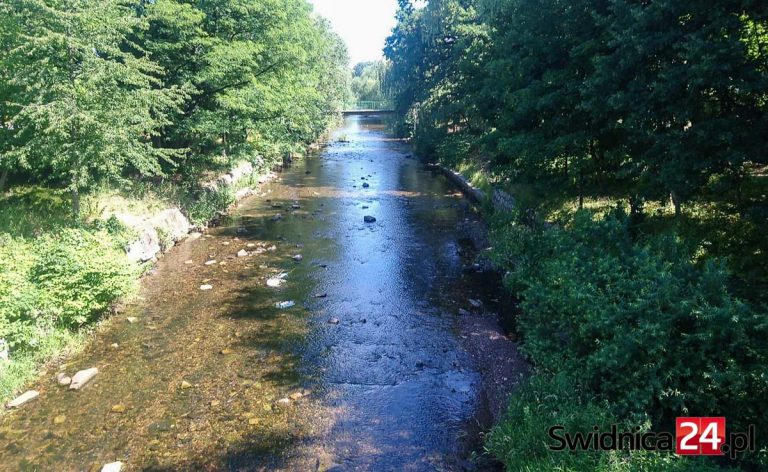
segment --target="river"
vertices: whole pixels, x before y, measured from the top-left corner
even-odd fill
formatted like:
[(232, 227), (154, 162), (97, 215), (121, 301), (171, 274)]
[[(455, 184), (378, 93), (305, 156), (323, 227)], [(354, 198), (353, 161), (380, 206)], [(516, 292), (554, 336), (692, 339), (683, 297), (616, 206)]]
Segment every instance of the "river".
[[(465, 274), (473, 255), (459, 228), (479, 220), (473, 208), (447, 180), (410, 157), (406, 144), (392, 138), (375, 117), (348, 117), (329, 146), (285, 169), (277, 180), (260, 188), (258, 194), (240, 203), (228, 219), (196, 240), (187, 241), (170, 251), (143, 280), (138, 297), (102, 327), (82, 353), (44, 372), (36, 386), (41, 398), (0, 418), (0, 470), (99, 470), (103, 464), (119, 460), (130, 470), (462, 470), (476, 467), (466, 460), (478, 443), (478, 426), (485, 412), (481, 372), (464, 346), (459, 311), (473, 297), (491, 305), (490, 294)], [(58, 371), (69, 373), (95, 366), (101, 371), (90, 384), (77, 393), (57, 386), (53, 378)], [(293, 300), (294, 307), (278, 308), (276, 303)], [(377, 218), (373, 223), (363, 222), (366, 215)], [(251, 254), (237, 258), (240, 249)]]

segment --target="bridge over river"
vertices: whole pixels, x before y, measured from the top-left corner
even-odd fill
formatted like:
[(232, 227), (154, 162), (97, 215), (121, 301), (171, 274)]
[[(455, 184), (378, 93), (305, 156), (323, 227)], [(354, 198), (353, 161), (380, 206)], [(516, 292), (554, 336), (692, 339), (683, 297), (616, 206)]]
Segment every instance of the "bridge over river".
[(394, 107), (390, 101), (359, 101), (357, 102), (347, 104), (342, 111), (342, 114), (346, 116), (381, 114), (392, 114), (395, 112)]

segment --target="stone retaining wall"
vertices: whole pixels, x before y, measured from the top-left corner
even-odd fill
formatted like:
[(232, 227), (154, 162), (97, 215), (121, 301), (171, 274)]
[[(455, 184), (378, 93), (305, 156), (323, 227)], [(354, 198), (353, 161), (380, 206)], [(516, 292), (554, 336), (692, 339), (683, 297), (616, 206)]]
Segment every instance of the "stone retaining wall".
[[(139, 216), (128, 214), (118, 214), (114, 215), (120, 222), (138, 233), (138, 238), (127, 246), (126, 251), (129, 260), (136, 262), (146, 262), (154, 259), (164, 250), (168, 249), (177, 243), (185, 239), (194, 228), (188, 219), (178, 207), (172, 207), (149, 216)], [(244, 162), (221, 176), (203, 185), (206, 192), (217, 192), (234, 185), (242, 179), (250, 177), (256, 170), (250, 162)], [(254, 190), (250, 188), (243, 188), (236, 193), (235, 197), (237, 201), (250, 196)], [(274, 178), (275, 174), (271, 172), (260, 177), (258, 183), (263, 184)]]
[[(468, 197), (477, 202), (482, 202), (486, 201), (486, 192), (474, 186), (468, 179), (458, 172), (439, 164), (430, 164), (430, 166), (439, 170), (460, 188)], [(493, 189), (493, 194), (491, 198), (491, 203), (495, 211), (506, 212), (511, 211), (515, 206), (515, 202), (514, 197), (504, 191), (497, 189)]]

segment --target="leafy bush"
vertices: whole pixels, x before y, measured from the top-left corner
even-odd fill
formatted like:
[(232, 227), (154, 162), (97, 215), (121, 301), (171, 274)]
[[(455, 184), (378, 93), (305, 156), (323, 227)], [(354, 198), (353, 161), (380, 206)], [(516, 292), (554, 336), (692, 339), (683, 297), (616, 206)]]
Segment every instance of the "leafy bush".
[(459, 133), (455, 133), (447, 136), (438, 142), (436, 146), (436, 154), (440, 162), (453, 168), (455, 168), (460, 164), (467, 160), (470, 156), (472, 151), (472, 144), (471, 137)]
[(80, 326), (102, 314), (114, 301), (129, 290), (134, 280), (134, 269), (127, 260), (124, 254), (101, 233), (93, 233), (80, 229), (66, 229), (55, 235), (48, 235), (33, 241), (5, 236), (0, 245), (0, 338), (8, 341), (13, 353), (35, 348), (57, 327), (70, 328)]
[(31, 243), (22, 238), (17, 238), (6, 235), (0, 235), (0, 339), (5, 339), (10, 345), (12, 351), (35, 339), (40, 313), (37, 309), (39, 294), (37, 289), (28, 276), (30, 270), (35, 260)]
[(768, 328), (765, 317), (730, 294), (727, 288), (728, 274), (723, 264), (714, 259), (695, 261), (695, 251), (671, 236), (659, 236), (638, 241), (633, 240), (626, 215), (619, 209), (598, 221), (586, 212), (579, 212), (566, 227), (507, 225), (496, 232), (496, 260), (508, 269), (506, 285), (522, 297), (522, 314), (517, 321), (524, 338), (524, 349), (543, 373), (570, 372), (584, 393), (609, 403), (612, 413), (621, 418), (650, 418), (655, 426), (668, 427), (673, 418), (682, 414), (726, 416), (733, 428), (745, 430), (750, 423), (758, 426), (758, 439), (768, 421), (764, 407), (768, 402), (768, 385), (765, 379), (765, 366), (768, 359)]
[(136, 270), (111, 236), (103, 232), (94, 232), (83, 229), (65, 229), (56, 234), (49, 234), (34, 240), (4, 236), (0, 240), (0, 339), (6, 339), (10, 345), (13, 357), (23, 352), (38, 349), (42, 343), (58, 329), (75, 328), (94, 320), (106, 311), (114, 301), (128, 292), (134, 284)]
[(37, 240), (42, 249), (30, 271), (30, 279), (38, 288), (40, 292), (39, 301), (41, 310), (48, 316), (68, 327), (77, 327), (89, 322), (108, 309), (111, 304), (129, 290), (135, 279), (135, 269), (126, 258), (124, 253), (108, 239), (84, 230), (76, 229), (67, 229), (56, 235), (49, 235)]
[(686, 457), (677, 457), (671, 454), (640, 451), (610, 451), (606, 452), (588, 451), (567, 452), (550, 450), (548, 446), (554, 442), (547, 434), (551, 426), (560, 425), (571, 434), (579, 432), (590, 433), (595, 425), (602, 431), (608, 431), (612, 423), (621, 431), (635, 431), (639, 425), (641, 432), (650, 429), (647, 422), (634, 424), (618, 422), (606, 405), (599, 404), (593, 399), (588, 401), (581, 398), (573, 382), (564, 374), (554, 376), (534, 375), (524, 387), (513, 395), (506, 416), (487, 436), (486, 447), (488, 451), (503, 462), (507, 471), (537, 472), (542, 471), (601, 471), (605, 472), (664, 471), (717, 471), (722, 470), (708, 460), (696, 460)]
[(214, 219), (219, 213), (224, 211), (236, 200), (233, 191), (228, 187), (213, 191), (205, 190), (201, 192), (197, 198), (195, 198), (184, 207), (190, 221), (193, 225), (200, 226), (204, 226)]

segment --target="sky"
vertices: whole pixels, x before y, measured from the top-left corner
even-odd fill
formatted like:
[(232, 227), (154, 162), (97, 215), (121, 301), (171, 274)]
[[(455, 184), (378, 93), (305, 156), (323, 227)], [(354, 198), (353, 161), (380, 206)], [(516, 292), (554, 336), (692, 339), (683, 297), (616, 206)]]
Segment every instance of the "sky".
[(330, 20), (334, 30), (339, 34), (346, 43), (349, 52), (351, 65), (361, 62), (379, 60), (382, 56), (382, 49), (385, 42), (396, 22), (397, 0), (310, 0), (318, 14)]

